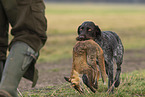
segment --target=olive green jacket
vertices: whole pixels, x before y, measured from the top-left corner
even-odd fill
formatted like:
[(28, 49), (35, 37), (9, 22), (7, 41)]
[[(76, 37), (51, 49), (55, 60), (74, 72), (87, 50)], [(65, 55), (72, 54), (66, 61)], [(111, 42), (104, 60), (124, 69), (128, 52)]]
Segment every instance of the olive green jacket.
[[(37, 52), (43, 47), (47, 39), (46, 31), (47, 29), (47, 21), (45, 17), (45, 6), (43, 0), (0, 0), (0, 60), (6, 60), (6, 54), (8, 46), (8, 32), (9, 24), (11, 25), (12, 29), (11, 28), (11, 33), (13, 36), (13, 38), (11, 42), (10, 43), (9, 48), (11, 48), (12, 44), (17, 41), (21, 41), (26, 43)], [(33, 62), (33, 63), (30, 67), (26, 73), (24, 77), (32, 81), (34, 81), (34, 76), (37, 71), (34, 67), (35, 62)]]

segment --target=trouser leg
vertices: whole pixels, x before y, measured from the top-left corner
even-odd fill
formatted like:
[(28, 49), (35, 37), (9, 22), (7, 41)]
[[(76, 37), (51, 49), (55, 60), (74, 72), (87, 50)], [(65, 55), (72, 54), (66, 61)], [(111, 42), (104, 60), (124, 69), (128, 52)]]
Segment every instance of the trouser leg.
[(21, 42), (16, 42), (12, 47), (6, 61), (5, 66), (3, 73), (3, 74), (0, 86), (0, 97), (1, 97), (2, 93), (5, 93), (2, 91), (8, 92), (11, 96), (16, 97), (18, 97), (17, 92), (17, 88), (21, 79), (28, 68), (33, 59), (33, 57), (28, 55), (28, 53), (35, 54), (34, 50), (25, 43)]
[(2, 61), (0, 61), (0, 81), (1, 81), (3, 69), (4, 67), (4, 62)]
[(8, 44), (8, 21), (6, 15), (2, 6), (1, 1), (0, 2), (0, 80), (1, 82), (2, 73), (4, 65), (5, 59), (6, 61), (6, 56)]

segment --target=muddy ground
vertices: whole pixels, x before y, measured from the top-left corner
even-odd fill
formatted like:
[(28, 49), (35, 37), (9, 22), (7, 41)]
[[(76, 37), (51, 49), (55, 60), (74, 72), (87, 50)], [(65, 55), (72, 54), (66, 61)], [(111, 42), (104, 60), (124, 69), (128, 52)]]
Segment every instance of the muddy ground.
[[(36, 64), (37, 69), (38, 67), (39, 73), (39, 78), (37, 84), (35, 88), (43, 88), (49, 86), (61, 85), (61, 84), (65, 83), (64, 76), (70, 76), (71, 69), (72, 59), (68, 59), (66, 60), (62, 60), (58, 62), (54, 63), (48, 63), (40, 64)], [(144, 58), (145, 53), (145, 49), (141, 50), (129, 50), (125, 51), (123, 64), (122, 65), (122, 73), (129, 72), (136, 70), (145, 69), (145, 56)], [(26, 90), (31, 89), (31, 82), (26, 80), (26, 79), (23, 78), (20, 83), (19, 87), (20, 91), (22, 91)], [(114, 70), (116, 67), (117, 66), (114, 66)]]

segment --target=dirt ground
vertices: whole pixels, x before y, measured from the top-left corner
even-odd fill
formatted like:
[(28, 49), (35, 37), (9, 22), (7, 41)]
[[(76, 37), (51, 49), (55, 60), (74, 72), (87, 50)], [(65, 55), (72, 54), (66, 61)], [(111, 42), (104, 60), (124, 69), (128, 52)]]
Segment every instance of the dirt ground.
[[(37, 64), (36, 65), (37, 69), (38, 67), (39, 73), (39, 78), (37, 84), (35, 88), (43, 88), (49, 86), (61, 85), (62, 84), (66, 82), (64, 79), (64, 76), (70, 76), (71, 69), (72, 59), (68, 59), (66, 60), (62, 60), (58, 62), (54, 63)], [(136, 70), (145, 69), (145, 56), (144, 58), (145, 53), (145, 49), (141, 49), (143, 50), (129, 50), (125, 51), (124, 56), (124, 60), (122, 66), (122, 73), (129, 72)], [(23, 78), (20, 83), (19, 87), (20, 91), (29, 90), (27, 89), (32, 89), (31, 87), (32, 83)], [(114, 64), (114, 71), (116, 67)]]

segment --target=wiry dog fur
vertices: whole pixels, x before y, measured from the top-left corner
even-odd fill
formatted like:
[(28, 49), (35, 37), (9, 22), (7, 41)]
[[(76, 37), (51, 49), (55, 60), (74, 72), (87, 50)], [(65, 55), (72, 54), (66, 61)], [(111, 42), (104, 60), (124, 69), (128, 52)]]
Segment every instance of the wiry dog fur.
[[(87, 21), (83, 23), (81, 23), (83, 24), (78, 27), (78, 35), (80, 35), (76, 38), (78, 41), (82, 41), (92, 39), (97, 43), (98, 43), (103, 50), (105, 59), (106, 72), (108, 76), (109, 80), (108, 81), (108, 87), (109, 89), (112, 85), (114, 81), (115, 81), (114, 87), (118, 87), (120, 83), (120, 80), (121, 66), (123, 59), (124, 49), (121, 41), (119, 37), (115, 32), (109, 31), (101, 31), (98, 25), (96, 25), (92, 22), (91, 21)], [(117, 65), (116, 73), (115, 78), (115, 80), (113, 78), (113, 61), (114, 59)], [(98, 63), (98, 60), (97, 61)], [(112, 90), (113, 92), (113, 89)]]
[(97, 57), (98, 61), (102, 77), (104, 84), (106, 81), (106, 76), (105, 65), (103, 51), (99, 45), (95, 42), (92, 40), (87, 40), (85, 41), (78, 41), (74, 47), (73, 50), (73, 57), (72, 70), (70, 78), (65, 77), (65, 80), (71, 83), (72, 85), (78, 92), (83, 93), (83, 90), (80, 84), (80, 80), (81, 82), (79, 75), (82, 74), (83, 74), (83, 82), (89, 87), (92, 92), (96, 92), (96, 90), (98, 87), (98, 81), (100, 73), (99, 74), (99, 69), (97, 67), (96, 59)]

